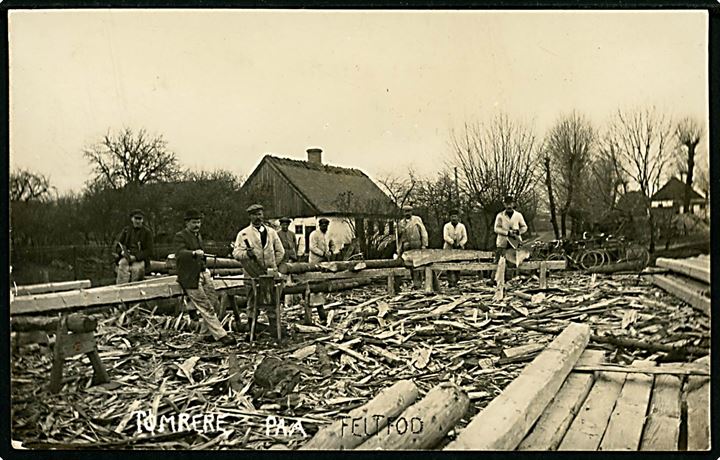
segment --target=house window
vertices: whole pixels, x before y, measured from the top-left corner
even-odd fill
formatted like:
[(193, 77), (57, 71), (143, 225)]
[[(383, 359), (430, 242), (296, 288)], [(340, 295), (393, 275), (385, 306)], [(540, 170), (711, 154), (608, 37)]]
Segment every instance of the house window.
[(303, 226), (301, 225), (295, 225), (295, 234), (303, 235)]

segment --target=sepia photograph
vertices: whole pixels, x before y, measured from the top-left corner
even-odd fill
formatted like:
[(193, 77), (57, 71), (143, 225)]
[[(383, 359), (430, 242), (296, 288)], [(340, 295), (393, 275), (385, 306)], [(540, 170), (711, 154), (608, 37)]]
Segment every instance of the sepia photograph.
[(506, 451), (679, 451), (711, 450), (710, 192), (709, 11), (704, 10), (411, 10), (93, 8), (8, 10), (9, 153), (9, 425), (12, 450), (335, 451), (339, 450)]

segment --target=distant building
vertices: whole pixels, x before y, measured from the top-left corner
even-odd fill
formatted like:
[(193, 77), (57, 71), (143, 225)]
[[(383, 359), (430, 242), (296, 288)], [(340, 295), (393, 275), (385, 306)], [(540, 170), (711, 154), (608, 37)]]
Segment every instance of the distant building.
[(367, 175), (358, 169), (333, 166), (322, 163), (322, 149), (310, 147), (307, 151), (307, 160), (303, 161), (266, 155), (241, 187), (241, 194), (258, 197), (264, 206), (266, 217), (275, 221), (284, 216), (292, 218), (291, 226), (299, 243), (299, 255), (306, 254), (308, 250), (308, 236), (317, 226), (317, 219), (325, 216), (330, 222), (329, 233), (338, 250), (352, 241), (356, 235), (362, 241), (367, 233), (382, 235), (394, 234), (393, 217), (399, 213), (396, 205)]
[[(655, 212), (662, 210), (672, 210), (674, 214), (683, 213), (684, 207), (685, 192), (687, 188), (687, 185), (674, 176), (651, 197), (651, 209)], [(690, 189), (690, 211), (694, 214), (703, 217), (707, 217), (707, 204), (705, 198), (694, 189)]]

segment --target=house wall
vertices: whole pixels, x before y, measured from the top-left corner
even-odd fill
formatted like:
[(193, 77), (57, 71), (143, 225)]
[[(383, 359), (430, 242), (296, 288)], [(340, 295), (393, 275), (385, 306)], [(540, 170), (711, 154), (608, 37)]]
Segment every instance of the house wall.
[(265, 207), (265, 214), (269, 216), (278, 217), (286, 216), (311, 215), (316, 211), (310, 208), (299, 193), (289, 185), (282, 175), (267, 162), (262, 162), (256, 171), (246, 182), (242, 188), (242, 192), (251, 196)]
[[(353, 230), (346, 217), (325, 216), (330, 221), (328, 229), (329, 237), (335, 244), (335, 251), (338, 251), (351, 242), (354, 236)], [(311, 217), (290, 217), (292, 220), (289, 228), (295, 232), (296, 241), (298, 242), (298, 256), (306, 254), (306, 239), (309, 234), (306, 230), (308, 226), (313, 227), (316, 229), (319, 227), (318, 222), (321, 216), (315, 216)], [(270, 222), (279, 227), (279, 220), (275, 219)], [(297, 230), (298, 225), (302, 227), (299, 234)]]

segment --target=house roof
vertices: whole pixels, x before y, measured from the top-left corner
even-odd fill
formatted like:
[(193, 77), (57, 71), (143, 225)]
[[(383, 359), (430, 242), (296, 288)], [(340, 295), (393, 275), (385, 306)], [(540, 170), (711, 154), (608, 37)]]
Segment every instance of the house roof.
[[(687, 185), (674, 176), (668, 182), (653, 195), (651, 199), (654, 201), (677, 200), (683, 200)], [(705, 198), (693, 189), (691, 189), (690, 196), (690, 200), (702, 200)]]
[(266, 155), (263, 159), (279, 171), (287, 180), (319, 214), (350, 214), (389, 215), (394, 213), (397, 208), (393, 201), (362, 171), (352, 168), (346, 168), (323, 164), (315, 164), (310, 162), (277, 157)]

